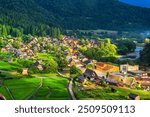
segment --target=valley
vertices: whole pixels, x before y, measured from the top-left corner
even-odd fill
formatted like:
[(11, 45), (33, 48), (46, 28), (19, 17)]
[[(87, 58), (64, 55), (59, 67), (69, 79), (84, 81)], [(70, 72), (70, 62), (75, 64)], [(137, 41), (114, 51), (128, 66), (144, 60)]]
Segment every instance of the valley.
[[(71, 37), (64, 36), (60, 40), (59, 38), (45, 37), (32, 37), (31, 35), (27, 42), (23, 42), (18, 38), (2, 39), (2, 43), (6, 45), (1, 48), (0, 57), (0, 92), (4, 95), (6, 99), (11, 100), (62, 100), (78, 99), (80, 100), (85, 99), (116, 100), (125, 100), (129, 99), (128, 94), (132, 93), (140, 96), (142, 100), (148, 100), (150, 95), (149, 90), (150, 83), (148, 75), (149, 71), (142, 71), (142, 69), (139, 69), (139, 64), (136, 68), (136, 65), (130, 65), (131, 60), (126, 59), (119, 62), (117, 51), (115, 51), (116, 46), (108, 39), (94, 40), (81, 40)], [(133, 70), (125, 72), (126, 69), (122, 68), (122, 66), (128, 66)], [(100, 48), (99, 53), (95, 53), (93, 49), (97, 49)], [(110, 46), (110, 54), (106, 51)], [(141, 74), (131, 74), (135, 72), (143, 73)], [(17, 49), (13, 44), (17, 43)], [(102, 50), (103, 45), (106, 48)], [(139, 59), (139, 50), (137, 59)], [(91, 55), (89, 51), (93, 51)], [(73, 99), (72, 95), (76, 96)], [(107, 52), (106, 54), (100, 52)], [(135, 52), (137, 49), (135, 47)], [(125, 64), (123, 63), (127, 60)]]
[[(141, 100), (150, 100), (150, 21), (150, 9), (144, 7), (142, 3), (140, 5), (143, 7), (139, 7), (138, 3), (134, 4), (125, 3), (118, 0), (0, 0), (0, 99), (7, 100)], [(148, 1), (143, 3), (148, 5)]]

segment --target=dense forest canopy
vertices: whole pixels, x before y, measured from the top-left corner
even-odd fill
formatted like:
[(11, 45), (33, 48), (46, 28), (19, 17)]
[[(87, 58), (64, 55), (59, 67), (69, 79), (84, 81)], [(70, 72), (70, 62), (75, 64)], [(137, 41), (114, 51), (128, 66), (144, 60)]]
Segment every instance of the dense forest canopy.
[(43, 27), (47, 29), (47, 27), (60, 27), (64, 29), (103, 29), (124, 30), (136, 30), (136, 29), (140, 30), (149, 29), (150, 25), (150, 9), (136, 7), (132, 6), (122, 3), (117, 0), (0, 0), (0, 24), (9, 26), (17, 28), (23, 28), (25, 33), (30, 33), (31, 31), (31, 27), (35, 26), (40, 27), (41, 25), (45, 25), (41, 27)]
[(143, 51), (141, 51), (141, 54), (140, 61), (142, 65), (147, 66), (149, 67), (150, 65), (150, 43), (149, 42), (147, 43), (146, 44)]

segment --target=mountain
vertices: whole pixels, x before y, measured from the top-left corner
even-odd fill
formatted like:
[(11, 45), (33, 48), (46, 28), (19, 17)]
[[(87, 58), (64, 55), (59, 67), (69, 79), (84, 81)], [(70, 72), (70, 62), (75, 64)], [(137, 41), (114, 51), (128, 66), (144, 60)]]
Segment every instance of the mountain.
[(0, 24), (10, 25), (10, 26), (26, 28), (31, 26), (32, 25), (38, 25), (42, 24), (50, 26), (56, 26), (61, 27), (65, 29), (103, 29), (124, 30), (143, 30), (150, 29), (150, 11), (149, 9), (131, 6), (118, 1), (119, 0), (0, 0)]
[(142, 7), (149, 8), (150, 8), (150, 0), (120, 0), (120, 1), (128, 4)]

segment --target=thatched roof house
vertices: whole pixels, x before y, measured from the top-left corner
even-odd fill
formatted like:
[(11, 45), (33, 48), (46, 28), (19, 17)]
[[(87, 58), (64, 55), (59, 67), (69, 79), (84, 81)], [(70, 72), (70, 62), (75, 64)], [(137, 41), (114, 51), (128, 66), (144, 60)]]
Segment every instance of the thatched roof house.
[(140, 70), (135, 70), (137, 71), (131, 71), (127, 72), (133, 75), (136, 76), (143, 78), (148, 78), (148, 74), (144, 71)]
[(133, 87), (133, 85), (134, 85), (136, 81), (135, 82), (135, 78), (131, 77), (125, 77), (123, 80), (123, 84), (129, 86), (129, 87)]
[(109, 64), (100, 62), (99, 62), (95, 64), (95, 68), (100, 71), (102, 72), (106, 72), (104, 73), (109, 72), (110, 73), (115, 72), (119, 72), (119, 67), (114, 65)]
[(116, 75), (110, 74), (107, 79), (114, 81), (116, 81), (118, 83), (122, 83), (123, 79), (123, 77), (119, 75)]
[(94, 79), (92, 80), (97, 79), (99, 78), (95, 71), (94, 71), (90, 69), (86, 69), (83, 75), (85, 76), (83, 77), (87, 77), (89, 79)]
[(140, 86), (145, 89), (149, 89), (150, 87), (150, 78), (136, 78), (136, 82), (142, 85)]

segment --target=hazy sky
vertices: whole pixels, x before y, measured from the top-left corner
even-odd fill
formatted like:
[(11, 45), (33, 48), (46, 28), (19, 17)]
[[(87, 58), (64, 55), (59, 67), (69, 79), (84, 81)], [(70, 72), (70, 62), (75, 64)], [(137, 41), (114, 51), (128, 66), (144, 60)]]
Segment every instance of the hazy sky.
[(133, 5), (135, 5), (145, 7), (146, 7), (150, 8), (150, 0), (119, 0)]

